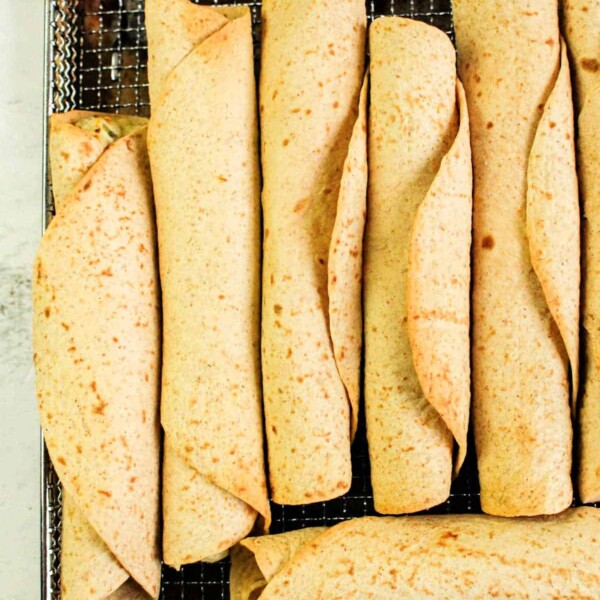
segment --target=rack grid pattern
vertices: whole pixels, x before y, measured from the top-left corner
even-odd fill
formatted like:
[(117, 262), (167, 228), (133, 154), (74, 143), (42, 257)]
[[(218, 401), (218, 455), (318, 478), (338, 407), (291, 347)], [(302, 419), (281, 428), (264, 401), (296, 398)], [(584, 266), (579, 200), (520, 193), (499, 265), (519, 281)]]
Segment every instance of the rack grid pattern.
[[(143, 0), (47, 0), (47, 113), (67, 111), (74, 108), (134, 114), (148, 116), (150, 111), (146, 66), (147, 54)], [(353, 478), (351, 490), (343, 497), (327, 502), (295, 507), (272, 504), (273, 518), (272, 533), (319, 525), (331, 525), (349, 518), (375, 514), (370, 483), (370, 471), (364, 423), (361, 423), (353, 449)], [(61, 488), (48, 456), (44, 450), (42, 491), (43, 505), (42, 517), (43, 535), (42, 581), (43, 597), (47, 600), (58, 600), (60, 596), (60, 566)], [(198, 564), (185, 567), (178, 571), (165, 567), (163, 571), (161, 600), (228, 599), (229, 563), (225, 560), (215, 564)], [(453, 37), (451, 0), (366, 0), (366, 6), (370, 21), (385, 14), (412, 17), (439, 27)], [(442, 513), (480, 512), (479, 493), (475, 459), (471, 451), (460, 477), (454, 483), (451, 496), (447, 502), (429, 512)], [(204, 5), (247, 4), (252, 8), (257, 65), (260, 34), (260, 1), (249, 2), (212, 0), (193, 0)], [(51, 188), (48, 180), (43, 208), (46, 223), (53, 213)]]

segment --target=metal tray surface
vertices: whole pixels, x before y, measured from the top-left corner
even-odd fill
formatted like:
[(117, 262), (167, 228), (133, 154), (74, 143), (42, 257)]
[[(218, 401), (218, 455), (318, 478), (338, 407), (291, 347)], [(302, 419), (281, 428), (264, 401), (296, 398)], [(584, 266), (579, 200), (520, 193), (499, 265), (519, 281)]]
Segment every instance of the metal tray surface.
[[(77, 108), (148, 116), (150, 111), (146, 67), (147, 55), (143, 0), (46, 0), (46, 115)], [(331, 525), (350, 518), (374, 514), (363, 412), (362, 419), (353, 449), (353, 478), (351, 490), (343, 497), (327, 502), (303, 506), (284, 506), (273, 504), (273, 533), (319, 525)], [(44, 448), (42, 458), (42, 597), (46, 600), (60, 599), (61, 487)], [(163, 567), (161, 600), (229, 599), (229, 563), (227, 559), (215, 564), (198, 564), (185, 567), (178, 571)], [(413, 17), (438, 27), (453, 37), (451, 0), (366, 0), (369, 20), (386, 15)], [(427, 512), (440, 513), (480, 512), (479, 489), (474, 455), (471, 451), (460, 476), (453, 484), (451, 496), (445, 503)], [(256, 54), (258, 60), (258, 42), (260, 38), (260, 0), (250, 2), (210, 0), (193, 0), (204, 5), (246, 4), (252, 8)], [(45, 191), (43, 207), (44, 227), (53, 215), (51, 185), (45, 156)]]

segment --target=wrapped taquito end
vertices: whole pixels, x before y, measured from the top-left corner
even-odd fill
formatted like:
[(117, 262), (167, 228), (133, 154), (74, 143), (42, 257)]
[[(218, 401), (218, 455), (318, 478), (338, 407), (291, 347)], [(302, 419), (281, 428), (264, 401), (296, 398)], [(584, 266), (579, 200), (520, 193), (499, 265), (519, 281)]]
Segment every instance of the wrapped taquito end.
[(270, 581), (260, 596), (260, 600), (304, 600), (308, 598), (374, 598), (378, 600), (459, 598), (467, 600), (486, 598), (596, 598), (600, 587), (600, 566), (597, 557), (600, 547), (600, 511), (593, 508), (577, 508), (556, 516), (527, 519), (507, 519), (482, 515), (452, 515), (399, 517), (368, 517), (344, 522), (315, 537), (297, 550), (293, 557)]
[(327, 530), (323, 527), (314, 527), (273, 535), (245, 539), (232, 551), (231, 560), (230, 585), (230, 594), (231, 600), (254, 600), (260, 597), (262, 591), (270, 580), (288, 563), (292, 560), (299, 549)]
[(158, 404), (160, 353), (159, 299), (154, 216), (146, 141), (146, 119), (75, 111), (50, 117), (50, 159), (56, 214), (42, 240), (35, 265), (33, 284), (36, 381), (42, 425), (48, 450), (63, 487), (63, 521), (61, 567), (62, 596), (65, 600), (158, 597), (160, 578), (158, 543), (159, 508), (159, 449)]
[[(368, 218), (365, 245), (365, 336), (366, 352), (365, 397), (372, 484), (376, 511), (389, 514), (419, 511), (443, 502), (449, 495), (453, 472), (453, 447), (458, 445), (454, 471), (458, 471), (465, 456), (470, 400), (469, 345), (469, 300), (472, 184), (468, 120), (463, 91), (457, 80), (454, 48), (446, 35), (433, 27), (406, 19), (391, 17), (376, 20), (370, 29), (371, 81)], [(457, 111), (457, 92), (461, 107)]]
[(150, 62), (149, 79), (153, 113), (149, 129), (149, 149), (156, 200), (164, 322), (161, 420), (165, 431), (163, 486), (163, 549), (165, 562), (172, 566), (219, 558), (252, 530), (258, 517), (258, 529), (267, 530), (270, 516), (264, 464), (259, 345), (260, 274), (260, 232), (258, 130), (250, 11), (244, 7), (222, 10), (193, 4), (187, 0), (148, 0), (146, 7)]
[(357, 421), (361, 343), (360, 294), (366, 187), (366, 94), (362, 94), (366, 19), (363, 0), (347, 0), (338, 3), (307, 0), (267, 0), (262, 5), (263, 33), (260, 97), (262, 144), (264, 235), (262, 347), (264, 398), (271, 492), (276, 503), (301, 504), (331, 499), (347, 492), (351, 482), (350, 445)]
[(563, 33), (566, 39), (574, 73), (575, 95), (575, 104), (577, 108), (577, 112), (581, 111), (588, 94), (600, 83), (600, 0), (562, 0)]
[[(573, 112), (567, 61), (561, 51), (556, 1), (535, 0), (517, 3), (494, 0), (483, 3), (476, 0), (454, 0), (454, 14), (460, 74), (466, 90), (470, 119), (474, 171), (473, 394), (474, 425), (483, 511), (505, 516), (552, 514), (566, 509), (572, 501), (572, 433), (570, 399), (575, 396), (578, 378), (579, 258), (579, 211), (574, 155)], [(570, 392), (569, 361), (573, 385)]]
[(582, 381), (582, 397), (578, 413), (579, 441), (579, 463), (578, 482), (580, 498), (584, 502), (600, 502), (600, 267), (600, 84), (587, 95), (579, 119), (579, 172), (584, 214), (583, 241), (584, 263), (583, 308), (582, 312), (585, 359)]

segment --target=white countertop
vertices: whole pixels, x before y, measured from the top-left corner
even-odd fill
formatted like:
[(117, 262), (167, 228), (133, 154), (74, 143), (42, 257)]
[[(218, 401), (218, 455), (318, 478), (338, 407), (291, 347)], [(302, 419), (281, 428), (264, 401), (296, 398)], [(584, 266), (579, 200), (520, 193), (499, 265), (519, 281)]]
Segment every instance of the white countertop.
[(39, 429), (34, 388), (31, 342), (31, 315), (30, 270), (41, 229), (43, 77), (44, 0), (0, 0), (0, 132), (0, 433), (0, 598), (11, 600), (26, 600), (40, 597)]

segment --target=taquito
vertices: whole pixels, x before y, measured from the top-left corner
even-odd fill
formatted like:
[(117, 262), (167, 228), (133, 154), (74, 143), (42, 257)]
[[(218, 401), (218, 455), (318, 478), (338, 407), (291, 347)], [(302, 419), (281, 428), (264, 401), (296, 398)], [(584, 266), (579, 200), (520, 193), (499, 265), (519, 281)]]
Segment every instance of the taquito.
[[(365, 243), (365, 394), (367, 429), (375, 509), (387, 514), (421, 511), (448, 499), (453, 472), (459, 471), (466, 452), (470, 397), (469, 312), (472, 181), (468, 118), (462, 87), (457, 80), (453, 45), (444, 33), (426, 24), (401, 18), (391, 17), (376, 20), (370, 29), (371, 73), (371, 97), (369, 127), (369, 177), (368, 214)], [(453, 467), (453, 450), (456, 443), (457, 449)]]
[(582, 365), (582, 391), (578, 414), (579, 451), (578, 488), (581, 500), (586, 503), (600, 501), (600, 390), (600, 282), (600, 186), (598, 182), (600, 175), (600, 120), (598, 111), (600, 107), (600, 0), (571, 0), (564, 2), (563, 8), (564, 30), (575, 75), (576, 105), (579, 109), (578, 169), (584, 217), (583, 221), (582, 328), (584, 359)]
[(460, 74), (466, 90), (470, 116), (474, 171), (473, 374), (473, 415), (483, 511), (502, 516), (553, 514), (571, 505), (572, 430), (570, 400), (576, 397), (578, 380), (580, 253), (578, 189), (574, 151), (573, 112), (568, 61), (559, 35), (557, 1), (531, 0), (520, 2), (454, 0), (454, 13)]
[(34, 317), (34, 357), (41, 422), (48, 451), (63, 487), (61, 582), (63, 600), (119, 598), (126, 592), (133, 598), (158, 598), (160, 578), (158, 542), (159, 514), (159, 445), (158, 404), (160, 353), (159, 297), (154, 214), (146, 141), (146, 119), (75, 111), (50, 117), (49, 156), (56, 214), (44, 235), (35, 262), (33, 281)]
[(260, 228), (258, 140), (251, 20), (248, 7), (216, 8), (195, 5), (187, 0), (147, 0), (146, 17), (149, 45), (149, 80), (152, 108), (148, 139), (156, 202), (164, 323), (161, 420), (165, 433), (163, 473), (163, 549), (165, 562), (174, 567), (202, 560), (216, 560), (256, 525), (261, 531), (268, 528), (270, 517), (264, 463), (259, 348), (260, 268)]
[(308, 0), (264, 0), (262, 7), (263, 37), (260, 88), (264, 226), (262, 354), (265, 415), (271, 491), (275, 503), (302, 504), (331, 499), (347, 492), (351, 482), (350, 444), (357, 424), (362, 336), (361, 298), (362, 248), (366, 198), (366, 86), (363, 82), (366, 18), (364, 0), (346, 0), (337, 3)]
[[(399, 517), (370, 517), (347, 521), (325, 531), (304, 530), (307, 541), (293, 552), (285, 565), (277, 564), (276, 570), (263, 572), (264, 554), (270, 551), (276, 560), (280, 550), (269, 536), (263, 539), (257, 553), (243, 556), (249, 576), (262, 574), (267, 584), (262, 593), (258, 587), (249, 592), (244, 580), (232, 579), (232, 592), (242, 591), (232, 596), (235, 600), (333, 598), (355, 599), (374, 598), (381, 600), (440, 598), (473, 600), (484, 598), (550, 598), (595, 599), (600, 589), (600, 566), (596, 558), (600, 548), (600, 512), (593, 508), (571, 509), (558, 516), (529, 519), (506, 519), (481, 515), (458, 515)], [(246, 540), (245, 545), (253, 552), (252, 540)], [(233, 571), (237, 568), (238, 557), (234, 556)]]

